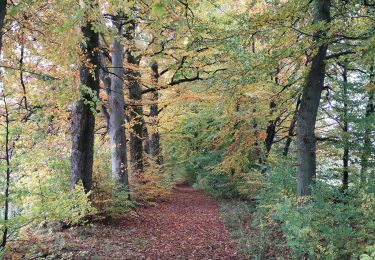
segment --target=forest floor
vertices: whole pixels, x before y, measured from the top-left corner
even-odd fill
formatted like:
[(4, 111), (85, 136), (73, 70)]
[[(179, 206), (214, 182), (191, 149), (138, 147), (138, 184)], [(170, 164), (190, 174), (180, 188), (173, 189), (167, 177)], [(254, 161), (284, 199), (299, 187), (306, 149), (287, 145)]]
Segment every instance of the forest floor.
[(71, 257), (75, 259), (244, 259), (236, 251), (234, 242), (230, 240), (228, 232), (219, 214), (218, 203), (213, 199), (206, 196), (201, 192), (185, 185), (178, 185), (166, 201), (153, 207), (137, 208), (139, 217), (128, 217), (115, 222), (95, 224), (91, 227), (81, 227), (64, 231), (64, 251), (69, 252)]

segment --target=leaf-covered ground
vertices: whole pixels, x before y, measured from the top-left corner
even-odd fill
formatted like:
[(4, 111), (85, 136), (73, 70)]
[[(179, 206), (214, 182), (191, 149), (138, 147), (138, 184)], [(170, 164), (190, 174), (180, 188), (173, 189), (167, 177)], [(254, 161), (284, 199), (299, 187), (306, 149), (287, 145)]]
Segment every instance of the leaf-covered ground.
[(91, 228), (73, 229), (65, 232), (65, 248), (74, 253), (74, 258), (89, 259), (240, 259), (235, 250), (235, 245), (228, 237), (228, 233), (219, 215), (217, 202), (191, 187), (178, 185), (167, 201), (152, 207), (138, 209), (139, 217), (123, 219), (115, 223), (105, 224), (98, 224)]

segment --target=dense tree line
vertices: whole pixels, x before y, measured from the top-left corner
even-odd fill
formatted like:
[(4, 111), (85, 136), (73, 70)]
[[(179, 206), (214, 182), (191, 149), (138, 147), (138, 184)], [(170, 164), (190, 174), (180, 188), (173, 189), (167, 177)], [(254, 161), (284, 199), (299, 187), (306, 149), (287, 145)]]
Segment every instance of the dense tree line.
[[(174, 183), (183, 179), (219, 198), (243, 199), (251, 203), (255, 201), (258, 220), (270, 219), (268, 228), (281, 230), (289, 247), (296, 257), (314, 256), (337, 258), (356, 256), (366, 252), (366, 246), (373, 246), (375, 237), (367, 232), (374, 224), (367, 212), (373, 212), (374, 187), (374, 37), (374, 4), (365, 0), (345, 1), (324, 0), (304, 1), (187, 1), (183, 0), (155, 1), (105, 1), (85, 0), (78, 3), (70, 1), (0, 1), (0, 112), (2, 116), (1, 164), (3, 193), (1, 229), (3, 233), (2, 247), (25, 226), (46, 221), (60, 221), (71, 224), (99, 215), (107, 217), (124, 214), (138, 203), (157, 200), (170, 190)], [(314, 209), (333, 223), (342, 223), (343, 233), (362, 245), (342, 244), (328, 236)], [(352, 223), (327, 213), (335, 205), (334, 209), (355, 219)], [(300, 227), (309, 227), (307, 233), (301, 234), (296, 231)]]

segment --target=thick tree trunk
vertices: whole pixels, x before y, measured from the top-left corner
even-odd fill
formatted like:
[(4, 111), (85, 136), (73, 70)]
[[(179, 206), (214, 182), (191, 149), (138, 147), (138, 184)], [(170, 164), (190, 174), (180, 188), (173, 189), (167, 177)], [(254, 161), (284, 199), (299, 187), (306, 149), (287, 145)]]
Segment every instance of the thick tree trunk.
[[(297, 171), (297, 195), (300, 196), (310, 195), (311, 191), (311, 186), (316, 178), (316, 140), (314, 131), (321, 94), (321, 92), (324, 86), (325, 72), (325, 61), (328, 45), (324, 43), (319, 46), (316, 54), (313, 57), (304, 85), (300, 107), (297, 119), (297, 160), (298, 164)], [(325, 22), (329, 22), (330, 18), (330, 0), (316, 0), (314, 23)], [(316, 43), (325, 35), (323, 31), (319, 31), (313, 36)]]
[(139, 74), (133, 71), (132, 73), (132, 78), (129, 82), (129, 98), (133, 104), (131, 107), (129, 115), (130, 119), (131, 128), (130, 137), (130, 157), (132, 173), (136, 175), (143, 173), (143, 125), (142, 121), (143, 113), (141, 88), (139, 85), (137, 78)]
[(344, 143), (344, 150), (342, 159), (343, 161), (343, 168), (342, 185), (343, 191), (347, 190), (349, 186), (349, 172), (348, 168), (349, 164), (349, 151), (348, 132), (349, 128), (348, 119), (348, 104), (347, 102), (348, 98), (347, 87), (348, 89), (347, 82), (347, 68), (348, 67), (344, 66), (343, 77), (343, 96), (344, 104), (343, 113), (344, 113), (343, 117), (343, 121)]
[(143, 172), (143, 123), (142, 125), (143, 110), (141, 102), (142, 98), (141, 89), (136, 79), (129, 83), (129, 97), (135, 105), (132, 106), (129, 114), (131, 127), (130, 138), (130, 157), (132, 173), (139, 174)]
[(134, 37), (136, 24), (134, 20), (130, 19), (128, 22), (128, 26), (126, 32), (126, 37), (130, 43), (129, 47), (126, 51), (126, 60), (128, 64), (126, 71), (127, 82), (129, 90), (129, 98), (131, 103), (129, 114), (129, 122), (131, 126), (130, 137), (130, 158), (131, 170), (133, 175), (138, 176), (144, 171), (143, 158), (143, 117), (142, 94), (142, 90), (139, 81), (140, 73), (138, 69), (139, 68), (140, 58), (135, 56), (131, 49), (135, 43), (134, 42)]
[[(124, 51), (124, 47), (118, 40), (114, 39), (112, 43), (112, 51), (111, 55), (112, 61), (112, 68), (111, 83), (109, 101), (110, 116), (109, 117), (109, 125), (108, 129), (110, 138), (112, 162), (112, 170), (113, 178), (117, 180), (122, 185), (127, 188), (128, 184), (128, 171), (127, 158), (126, 143), (124, 111), (125, 102), (124, 99), (124, 70), (123, 65)], [(122, 27), (122, 20), (120, 16), (118, 19), (113, 22), (118, 32), (118, 36), (122, 37), (123, 32)]]
[(99, 38), (99, 34), (93, 30), (91, 22), (87, 22), (81, 29), (86, 43), (81, 45), (82, 52), (84, 53), (85, 60), (81, 62), (80, 70), (81, 94), (81, 99), (75, 103), (72, 113), (72, 124), (71, 131), (72, 139), (71, 162), (71, 188), (73, 189), (76, 183), (82, 180), (83, 186), (86, 192), (90, 191), (92, 186), (93, 157), (94, 137), (95, 116), (96, 108), (95, 100), (98, 98), (99, 86), (99, 61), (98, 56)]
[[(361, 156), (361, 185), (365, 185), (367, 181), (367, 170), (369, 166), (369, 159), (371, 155), (372, 147), (372, 143), (371, 139), (373, 127), (372, 125), (368, 125), (365, 130), (364, 137), (364, 141), (363, 148)], [(374, 98), (374, 90), (370, 90), (368, 102), (366, 108), (366, 112), (365, 117), (367, 121), (371, 118), (375, 111)], [(370, 73), (370, 82), (372, 83), (374, 80), (374, 68), (375, 67), (371, 66)]]
[(297, 98), (297, 101), (295, 110), (294, 115), (292, 119), (288, 130), (288, 134), (283, 151), (283, 156), (287, 156), (289, 151), (290, 145), (292, 141), (292, 137), (293, 137), (298, 114), (301, 98), (301, 94), (299, 94)]
[(144, 168), (143, 161), (143, 116), (142, 97), (142, 93), (141, 88), (138, 81), (140, 76), (138, 71), (133, 67), (138, 67), (139, 63), (133, 55), (129, 51), (127, 54), (127, 62), (132, 67), (127, 69), (127, 78), (129, 90), (129, 98), (132, 103), (130, 107), (129, 118), (129, 122), (131, 126), (130, 137), (130, 157), (131, 169), (132, 173), (136, 176), (142, 173)]
[(160, 144), (160, 135), (158, 131), (159, 120), (158, 122), (159, 109), (158, 107), (159, 95), (157, 89), (158, 80), (159, 78), (158, 67), (157, 63), (153, 63), (151, 67), (152, 73), (152, 81), (155, 85), (155, 90), (150, 94), (152, 94), (151, 98), (152, 104), (150, 107), (150, 113), (151, 125), (152, 129), (150, 139), (150, 156), (154, 159), (157, 164), (162, 164), (162, 160)]

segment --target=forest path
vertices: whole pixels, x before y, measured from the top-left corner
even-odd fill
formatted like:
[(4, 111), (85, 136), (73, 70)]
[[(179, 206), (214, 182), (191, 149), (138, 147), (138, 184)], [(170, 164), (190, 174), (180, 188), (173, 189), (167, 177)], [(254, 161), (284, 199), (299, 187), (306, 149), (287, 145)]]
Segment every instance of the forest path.
[(83, 250), (87, 252), (81, 259), (200, 259), (240, 259), (235, 250), (234, 244), (228, 237), (228, 233), (223, 222), (219, 217), (218, 204), (215, 200), (207, 197), (203, 193), (185, 185), (178, 185), (166, 202), (161, 203), (155, 207), (142, 208), (138, 209), (140, 217), (136, 219), (124, 219), (114, 224), (99, 224), (90, 231), (88, 236), (84, 239), (85, 234), (81, 235), (80, 241), (77, 241), (77, 232), (69, 234), (70, 239), (66, 239), (76, 247), (74, 251)]

